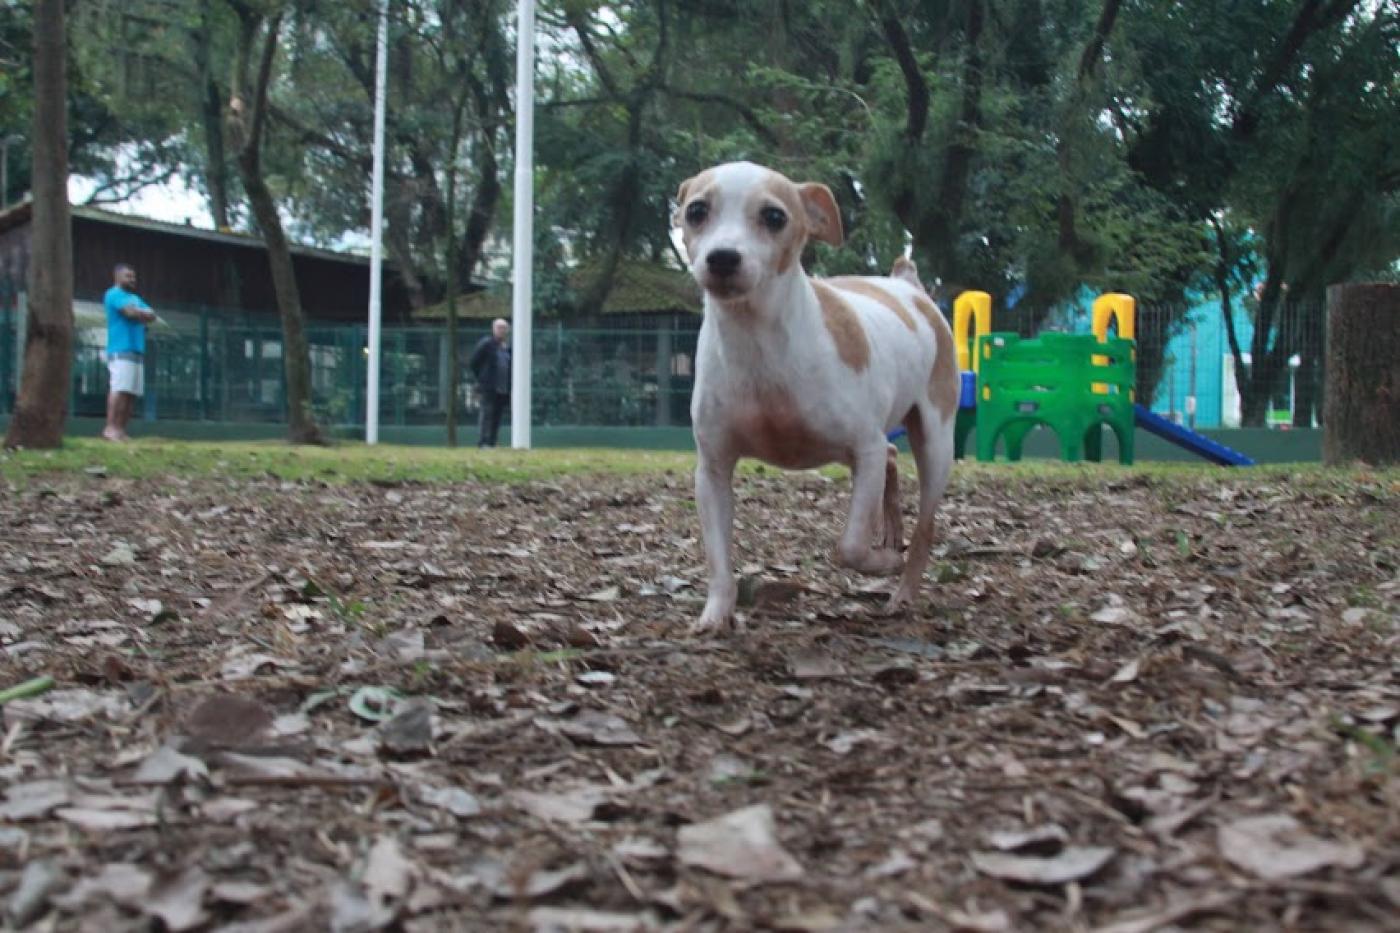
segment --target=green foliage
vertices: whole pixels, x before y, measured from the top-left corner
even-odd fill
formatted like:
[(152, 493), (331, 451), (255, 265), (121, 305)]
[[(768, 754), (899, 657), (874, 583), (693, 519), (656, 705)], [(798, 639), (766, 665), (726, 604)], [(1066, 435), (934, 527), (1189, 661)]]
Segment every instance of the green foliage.
[[(615, 258), (675, 263), (670, 203), (679, 181), (712, 163), (744, 157), (832, 187), (843, 213), (847, 244), (808, 250), (808, 267), (823, 273), (881, 272), (908, 247), (945, 298), (973, 285), (1003, 300), (1015, 291), (1029, 327), (1083, 289), (1131, 291), (1143, 304), (1184, 308), (1187, 290), (1227, 286), (1235, 303), (1265, 275), (1277, 281), (1257, 316), (1269, 348), (1272, 302), (1347, 278), (1394, 275), (1400, 247), (1400, 26), (1395, 5), (1349, 0), (1183, 4), (1167, 0), (943, 0), (939, 3), (736, 0), (544, 0), (539, 12), (537, 135), (537, 304), (545, 313), (586, 314), (607, 290)], [(457, 277), (506, 278), (508, 271), (513, 4), (500, 0), (394, 0), (390, 55), (388, 245), (418, 302), (435, 305), (448, 290), (447, 241), (468, 245)], [(174, 169), (204, 185), (216, 175), (207, 127), (207, 83), (224, 96), (237, 23), (228, 0), (95, 0), (78, 5), (73, 36), (75, 169), (110, 183), (114, 195)], [(265, 163), (271, 184), (299, 238), (334, 245), (366, 224), (375, 16), (369, 0), (334, 5), (264, 0), (285, 13)], [(25, 67), (0, 71), (0, 130), (22, 133), (28, 110)], [(0, 59), (27, 62), (25, 6), (0, 4)], [(485, 205), (477, 242), (469, 245), (468, 218), (478, 200)], [(582, 288), (567, 273), (581, 266), (600, 269), (598, 280)], [(459, 179), (458, 214), (448, 230), (446, 192)]]

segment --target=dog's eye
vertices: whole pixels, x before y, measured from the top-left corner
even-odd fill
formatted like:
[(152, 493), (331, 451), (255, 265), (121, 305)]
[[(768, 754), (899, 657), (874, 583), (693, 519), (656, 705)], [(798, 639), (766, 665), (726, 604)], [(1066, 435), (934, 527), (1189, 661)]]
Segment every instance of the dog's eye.
[(688, 223), (692, 225), (698, 225), (702, 223), (707, 219), (709, 212), (708, 204), (702, 201), (696, 201), (688, 205), (685, 210), (685, 218)]
[(785, 212), (778, 208), (774, 207), (765, 207), (760, 212), (760, 220), (766, 228), (773, 232), (781, 231), (785, 226), (787, 222), (787, 216)]

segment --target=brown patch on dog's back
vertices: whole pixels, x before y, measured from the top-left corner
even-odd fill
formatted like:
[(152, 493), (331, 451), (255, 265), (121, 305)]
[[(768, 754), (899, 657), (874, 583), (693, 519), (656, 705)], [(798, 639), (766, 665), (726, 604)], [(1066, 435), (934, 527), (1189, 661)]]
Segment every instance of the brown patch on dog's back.
[(961, 393), (961, 378), (958, 369), (953, 334), (948, 322), (930, 299), (916, 294), (915, 303), (928, 320), (934, 332), (936, 352), (934, 364), (930, 377), (930, 399), (946, 419), (956, 413)]
[[(813, 280), (812, 284), (819, 301), (825, 326), (835, 342), (841, 360), (855, 372), (862, 372), (869, 366), (870, 350), (868, 338), (855, 311), (842, 299), (835, 289), (823, 281)], [(951, 346), (951, 333), (948, 340)]]
[(936, 331), (937, 327), (936, 321), (942, 321), (947, 326), (946, 320), (931, 299), (921, 294), (916, 294), (913, 298), (914, 305)]
[(876, 301), (896, 314), (911, 331), (918, 331), (915, 320), (899, 299), (884, 289), (864, 278), (852, 276), (842, 276), (826, 280), (829, 284), (838, 289), (858, 294)]

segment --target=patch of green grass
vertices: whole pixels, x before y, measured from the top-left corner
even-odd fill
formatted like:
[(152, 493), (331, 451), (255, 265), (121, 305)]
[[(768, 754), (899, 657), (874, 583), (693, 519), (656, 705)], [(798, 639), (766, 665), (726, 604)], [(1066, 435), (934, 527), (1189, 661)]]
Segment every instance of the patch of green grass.
[(1355, 588), (1346, 598), (1347, 604), (1352, 607), (1371, 609), (1378, 609), (1383, 607), (1384, 603), (1380, 596), (1370, 587), (1363, 586)]
[(1379, 735), (1361, 727), (1347, 723), (1338, 718), (1333, 718), (1333, 728), (1346, 738), (1354, 742), (1369, 753), (1369, 759), (1365, 765), (1365, 771), (1370, 774), (1381, 775), (1395, 771), (1400, 764), (1400, 750), (1383, 735)]
[(352, 482), (449, 482), (469, 480), (505, 483), (527, 482), (580, 474), (630, 475), (693, 471), (694, 457), (689, 453), (591, 449), (546, 449), (527, 451), (466, 448), (453, 449), (349, 443), (327, 448), (290, 445), (278, 442), (223, 442), (138, 440), (121, 446), (87, 439), (71, 439), (58, 451), (17, 451), (0, 454), (0, 479), (19, 483), (52, 474), (102, 472), (110, 476), (140, 479), (180, 477), (276, 478), (289, 481), (321, 481), (332, 484)]
[[(288, 481), (422, 483), (473, 481), (508, 483), (539, 481), (569, 475), (650, 475), (670, 472), (688, 478), (696, 463), (693, 452), (582, 448), (518, 450), (377, 445), (348, 442), (332, 447), (303, 447), (275, 441), (210, 442), (143, 439), (119, 446), (81, 437), (68, 440), (61, 450), (0, 452), (0, 481), (25, 484), (46, 476), (90, 472), (137, 479), (163, 479), (173, 477), (275, 478)], [(1071, 464), (1045, 460), (987, 464), (964, 460), (953, 468), (953, 492), (966, 497), (989, 493), (1007, 499), (1029, 489), (1099, 489), (1129, 484), (1149, 488), (1161, 499), (1187, 494), (1205, 484), (1253, 487), (1275, 484), (1321, 492), (1351, 493), (1361, 486), (1382, 506), (1400, 498), (1400, 470), (1330, 469), (1317, 464), (1270, 466), (1228, 470), (1206, 464), (1144, 463), (1129, 467), (1112, 464)], [(773, 476), (786, 472), (745, 460), (739, 471), (745, 475)], [(840, 466), (823, 468), (821, 474), (845, 483), (850, 471)], [(901, 455), (900, 471), (911, 478), (916, 473), (911, 456)]]

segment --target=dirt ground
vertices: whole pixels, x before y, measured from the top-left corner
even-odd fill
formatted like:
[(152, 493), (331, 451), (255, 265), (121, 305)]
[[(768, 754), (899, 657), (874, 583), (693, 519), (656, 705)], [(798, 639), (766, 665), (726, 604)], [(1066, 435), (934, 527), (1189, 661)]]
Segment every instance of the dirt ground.
[(919, 611), (887, 619), (878, 612), (883, 581), (852, 577), (829, 562), (849, 484), (814, 474), (759, 474), (740, 481), (737, 537), (747, 628), (731, 637), (690, 637), (705, 580), (688, 475), (579, 478), (521, 485), (288, 483), (274, 479), (123, 479), (79, 472), (0, 489), (0, 688), (51, 674), (55, 689), (5, 704), (0, 761), (0, 896), (9, 926), (60, 930), (902, 930), (1396, 930), (1400, 893), (1400, 486), (1391, 475), (971, 470), (958, 471)]

